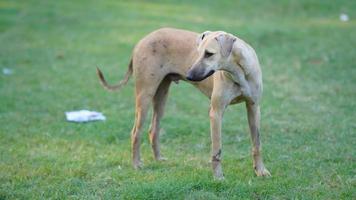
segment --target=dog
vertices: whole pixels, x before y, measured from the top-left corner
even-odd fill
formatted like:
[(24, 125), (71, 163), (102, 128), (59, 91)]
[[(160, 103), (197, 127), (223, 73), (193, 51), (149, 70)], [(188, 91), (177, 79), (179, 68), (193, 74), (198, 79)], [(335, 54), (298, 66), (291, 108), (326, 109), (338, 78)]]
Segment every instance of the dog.
[(185, 30), (170, 28), (161, 28), (149, 34), (139, 41), (134, 48), (128, 69), (123, 80), (118, 85), (109, 85), (98, 67), (97, 74), (103, 87), (110, 91), (119, 90), (128, 82), (131, 75), (135, 76), (135, 121), (131, 132), (132, 164), (135, 169), (142, 168), (142, 163), (140, 157), (140, 137), (149, 107), (153, 104), (153, 114), (149, 132), (149, 137), (155, 160), (165, 160), (160, 151), (159, 132), (161, 119), (164, 113), (164, 109), (168, 94), (169, 88), (172, 82), (186, 81), (192, 84), (211, 100), (210, 111), (209, 111), (212, 146), (211, 155), (211, 161), (214, 178), (218, 180), (224, 179), (221, 161), (222, 157), (221, 138), (221, 127), (224, 110), (228, 105), (245, 102), (252, 143), (253, 166), (257, 176), (270, 176), (270, 172), (266, 168), (262, 159), (260, 139), (260, 101), (262, 94), (262, 74), (257, 56), (253, 48), (242, 40), (231, 34), (221, 31), (207, 31), (201, 34)]

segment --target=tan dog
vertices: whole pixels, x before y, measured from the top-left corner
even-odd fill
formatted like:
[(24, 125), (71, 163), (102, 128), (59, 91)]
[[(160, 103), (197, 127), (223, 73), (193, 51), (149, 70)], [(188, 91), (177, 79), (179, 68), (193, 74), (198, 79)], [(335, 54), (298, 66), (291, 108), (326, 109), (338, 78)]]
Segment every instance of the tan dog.
[(254, 169), (258, 176), (266, 176), (271, 175), (264, 165), (261, 154), (259, 133), (260, 127), (260, 110), (259, 103), (262, 93), (262, 76), (257, 56), (254, 50), (245, 42), (230, 34), (223, 32), (205, 32), (199, 35), (193, 32), (169, 28), (162, 28), (151, 33), (145, 37), (135, 46), (130, 64), (124, 79), (118, 85), (112, 86), (108, 85), (99, 69), (97, 71), (102, 85), (109, 90), (117, 90), (127, 83), (132, 73), (135, 77), (135, 87), (136, 105), (135, 122), (131, 133), (132, 149), (132, 159), (134, 168), (140, 168), (142, 165), (140, 157), (140, 136), (150, 104), (153, 103), (153, 114), (149, 134), (155, 160), (164, 160), (160, 153), (159, 140), (160, 121), (164, 112), (164, 108), (171, 82), (182, 80), (190, 82), (195, 86), (211, 100), (210, 116), (211, 126), (212, 152), (212, 166), (215, 179), (223, 179), (223, 173), (221, 165), (221, 127), (224, 110), (230, 104), (246, 102), (249, 124), (253, 146), (252, 152)]

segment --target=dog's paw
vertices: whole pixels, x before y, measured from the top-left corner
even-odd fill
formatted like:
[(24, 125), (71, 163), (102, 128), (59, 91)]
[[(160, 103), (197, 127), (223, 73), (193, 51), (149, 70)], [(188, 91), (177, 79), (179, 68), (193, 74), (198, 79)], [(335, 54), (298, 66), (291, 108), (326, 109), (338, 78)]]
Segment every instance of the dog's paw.
[(220, 160), (219, 162), (213, 161), (212, 160), (213, 170), (214, 180), (219, 181), (223, 181), (224, 179), (223, 171), (221, 165)]
[(219, 176), (214, 176), (214, 180), (217, 181), (224, 181), (225, 179), (223, 175)]
[(168, 159), (166, 157), (160, 156), (156, 158), (155, 157), (156, 161), (167, 161)]
[(142, 161), (137, 161), (133, 162), (133, 168), (136, 170), (142, 169), (143, 168), (143, 164)]
[(271, 173), (263, 166), (259, 167), (255, 167), (255, 172), (257, 176), (270, 177), (271, 175)]

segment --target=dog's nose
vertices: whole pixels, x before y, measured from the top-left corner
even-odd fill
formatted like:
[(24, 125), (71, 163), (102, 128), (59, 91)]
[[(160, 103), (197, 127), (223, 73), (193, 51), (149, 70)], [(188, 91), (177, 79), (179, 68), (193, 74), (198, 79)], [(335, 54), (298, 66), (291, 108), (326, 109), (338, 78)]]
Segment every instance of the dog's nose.
[(193, 81), (193, 77), (190, 75), (189, 74), (186, 78), (187, 80), (192, 81)]
[(191, 81), (195, 80), (193, 78), (192, 72), (191, 74), (191, 71), (188, 71), (188, 73), (186, 77), (187, 80)]

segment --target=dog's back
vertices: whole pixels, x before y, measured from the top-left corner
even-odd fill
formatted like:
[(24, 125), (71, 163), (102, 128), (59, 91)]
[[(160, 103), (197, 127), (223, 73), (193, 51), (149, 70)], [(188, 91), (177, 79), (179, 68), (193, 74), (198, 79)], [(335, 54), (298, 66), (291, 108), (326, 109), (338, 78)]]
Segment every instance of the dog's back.
[(148, 71), (152, 73), (176, 73), (185, 76), (186, 72), (191, 65), (193, 59), (196, 54), (195, 44), (195, 40), (198, 34), (193, 32), (182, 30), (170, 28), (161, 28), (149, 34), (139, 41), (135, 47), (133, 53), (133, 67), (135, 75), (139, 76), (141, 72), (145, 73)]

